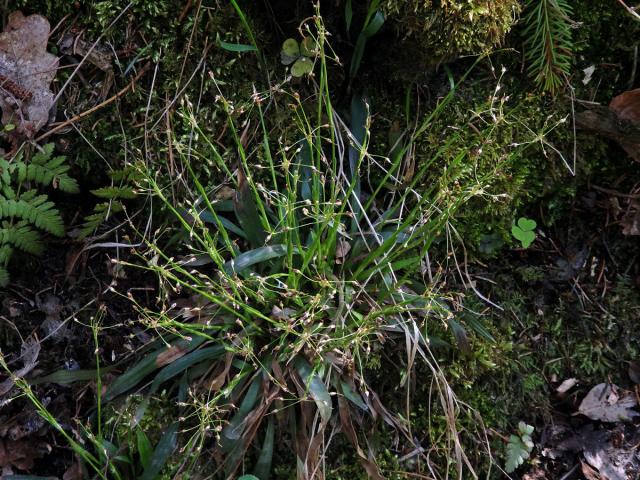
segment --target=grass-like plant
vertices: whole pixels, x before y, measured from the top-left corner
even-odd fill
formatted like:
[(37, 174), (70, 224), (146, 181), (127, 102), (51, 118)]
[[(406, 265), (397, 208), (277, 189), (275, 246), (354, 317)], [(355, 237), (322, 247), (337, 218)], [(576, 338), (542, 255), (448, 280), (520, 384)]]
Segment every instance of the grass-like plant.
[[(430, 350), (434, 330), (450, 329), (458, 339), (465, 335), (439, 285), (440, 278), (424, 265), (436, 242), (448, 243), (447, 229), (451, 217), (491, 179), (463, 175), (474, 153), (463, 147), (455, 156), (448, 155), (439, 182), (426, 182), (428, 172), (441, 167), (441, 152), (449, 151), (457, 135), (455, 131), (431, 157), (412, 162), (413, 147), (455, 95), (457, 85), (451, 78), (451, 90), (422, 120), (401, 135), (388, 156), (372, 151), (371, 106), (364, 95), (354, 94), (348, 112), (336, 110), (330, 95), (327, 37), (320, 15), (314, 16), (304, 34), (316, 44), (316, 71), (301, 88), (285, 84), (254, 95), (242, 109), (225, 98), (223, 85), (213, 77), (222, 111), (227, 114), (226, 136), (213, 140), (188, 100), (176, 111), (192, 129), (191, 137), (176, 136), (171, 140), (186, 175), (179, 180), (189, 188), (182, 202), (176, 202), (165, 177), (155, 169), (143, 170), (139, 187), (159, 200), (181, 231), (176, 244), (175, 228), (160, 229), (147, 242), (144, 268), (159, 277), (161, 311), (142, 310), (147, 327), (159, 334), (142, 358), (106, 386), (97, 408), (138, 390), (145, 396), (134, 416), (132, 429), (145, 418), (151, 397), (163, 392), (177, 401), (182, 419), (170, 422), (172, 439), (182, 431), (183, 446), (168, 468), (173, 476), (195, 469), (203, 459), (202, 451), (211, 448), (220, 476), (229, 479), (249, 470), (261, 480), (269, 477), (278, 439), (288, 442), (299, 479), (319, 477), (334, 432), (340, 430), (370, 477), (383, 478), (365, 434), (369, 425), (380, 419), (397, 431), (404, 443), (417, 451), (409, 411), (397, 415), (383, 405), (369, 377), (369, 364), (388, 344), (403, 346), (407, 373), (421, 360), (432, 374), (431, 383), (447, 428), (435, 440), (450, 448), (443, 457), (443, 470), (472, 470), (459, 440), (457, 417), (465, 407), (458, 402)], [(112, 474), (119, 450), (107, 448), (92, 442), (101, 455), (89, 454), (87, 463), (99, 475)], [(220, 171), (231, 197), (220, 193), (220, 182), (211, 181), (202, 171)], [(86, 372), (61, 372), (67, 382), (85, 379)], [(405, 381), (406, 395), (399, 403), (410, 405), (411, 381)], [(381, 174), (372, 184), (363, 173), (374, 168)], [(515, 145), (504, 161), (519, 154), (526, 145)], [(206, 151), (195, 152), (191, 138), (206, 145)], [(172, 252), (163, 245), (166, 231), (172, 236)], [(286, 103), (288, 115), (273, 111)], [(411, 175), (407, 175), (408, 164), (417, 165)], [(163, 445), (162, 465), (168, 464)], [(89, 438), (105, 439), (100, 432)]]
[(525, 52), (529, 65), (529, 72), (538, 86), (543, 90), (554, 94), (565, 85), (570, 71), (573, 48), (572, 35), (572, 30), (574, 23), (571, 19), (572, 9), (570, 3), (565, 0), (530, 0), (527, 4), (524, 21), (525, 27), (523, 32)]

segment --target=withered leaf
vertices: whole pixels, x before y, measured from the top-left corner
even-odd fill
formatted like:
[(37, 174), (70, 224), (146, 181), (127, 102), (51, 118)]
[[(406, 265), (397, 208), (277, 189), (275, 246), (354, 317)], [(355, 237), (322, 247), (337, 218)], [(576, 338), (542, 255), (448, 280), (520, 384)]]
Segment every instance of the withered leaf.
[(185, 355), (189, 349), (176, 345), (175, 346), (171, 346), (157, 356), (155, 363), (157, 367), (162, 367), (169, 364)]
[(632, 421), (634, 417), (640, 416), (638, 412), (632, 410), (637, 404), (636, 400), (633, 394), (629, 392), (620, 391), (616, 386), (605, 383), (602, 383), (592, 388), (579, 406), (579, 412), (593, 420), (608, 422)]
[(48, 38), (50, 33), (50, 25), (45, 17), (38, 15), (24, 16), (19, 10), (9, 15), (7, 25), (4, 32), (0, 34), (0, 104), (3, 125), (12, 124), (16, 126), (15, 132), (31, 137), (48, 122), (55, 96), (49, 88), (56, 74), (59, 58), (46, 51)]

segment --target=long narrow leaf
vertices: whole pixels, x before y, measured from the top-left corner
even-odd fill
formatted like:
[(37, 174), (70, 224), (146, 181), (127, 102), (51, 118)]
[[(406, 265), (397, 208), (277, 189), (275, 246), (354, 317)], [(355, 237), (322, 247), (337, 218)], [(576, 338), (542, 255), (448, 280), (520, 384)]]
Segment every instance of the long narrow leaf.
[(295, 365), (298, 373), (302, 379), (315, 403), (318, 408), (321, 417), (324, 423), (328, 422), (330, 420), (332, 413), (332, 404), (331, 397), (325, 385), (317, 374), (314, 373), (307, 361), (299, 357), (296, 360)]
[(143, 474), (140, 478), (140, 480), (154, 480), (160, 477), (159, 475), (166, 464), (169, 458), (175, 449), (177, 444), (178, 422), (174, 422), (164, 433), (155, 449), (151, 458), (149, 466), (144, 470)]

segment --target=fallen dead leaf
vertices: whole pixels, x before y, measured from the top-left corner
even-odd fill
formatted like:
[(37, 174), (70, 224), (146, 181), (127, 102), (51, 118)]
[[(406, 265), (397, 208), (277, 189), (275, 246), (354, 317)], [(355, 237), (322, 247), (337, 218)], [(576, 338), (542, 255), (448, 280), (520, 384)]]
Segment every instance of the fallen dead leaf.
[(564, 380), (556, 389), (557, 393), (563, 394), (565, 393), (575, 386), (578, 382), (579, 381), (575, 378), (571, 378)]
[(14, 441), (8, 440), (0, 440), (0, 468), (7, 468), (14, 467), (21, 470), (28, 470), (33, 468), (35, 460), (43, 457), (51, 451), (51, 446), (43, 442), (38, 442), (23, 440)]
[(629, 365), (628, 372), (629, 378), (636, 384), (640, 384), (640, 362), (636, 361), (632, 361)]
[(613, 98), (608, 107), (617, 114), (622, 119), (631, 121), (640, 124), (640, 88), (628, 91), (627, 91)]
[(582, 462), (581, 463), (581, 470), (586, 480), (602, 480), (602, 478), (597, 471), (592, 468), (588, 463)]
[(157, 367), (162, 367), (169, 364), (185, 355), (187, 353), (187, 349), (179, 346), (171, 346), (161, 353), (157, 357), (155, 362)]
[[(612, 111), (615, 112), (619, 119), (629, 121), (636, 125), (640, 126), (640, 89), (623, 92), (623, 93), (613, 98), (609, 106)], [(640, 160), (640, 144), (627, 141), (620, 141), (621, 145), (630, 156), (636, 160)]]
[[(622, 227), (622, 234), (629, 236), (636, 236), (640, 235), (640, 202), (633, 199), (630, 203), (625, 213), (621, 219), (620, 218), (620, 223)], [(640, 143), (638, 146), (638, 150), (640, 153)]]
[(59, 58), (46, 51), (51, 26), (45, 17), (38, 15), (24, 16), (19, 10), (9, 15), (7, 25), (4, 32), (0, 34), (0, 84), (2, 91), (0, 98), (0, 108), (2, 112), (2, 123), (16, 125), (15, 132), (30, 138), (48, 122), (50, 111), (54, 104), (54, 95), (49, 87), (56, 74)]
[(351, 249), (351, 244), (343, 239), (339, 239), (336, 244), (335, 260), (336, 264), (342, 264)]
[(623, 392), (619, 394), (619, 389), (614, 385), (606, 383), (602, 383), (592, 388), (579, 406), (579, 413), (580, 413), (594, 420), (609, 422), (631, 421), (635, 417), (640, 416), (638, 412), (632, 410), (637, 404), (636, 400), (633, 394), (629, 392)]
[[(23, 377), (29, 373), (37, 364), (37, 360), (40, 352), (40, 343), (38, 339), (34, 337), (30, 337), (21, 347), (21, 358), (23, 363), (23, 367), (15, 372), (14, 373), (14, 377)], [(9, 378), (0, 384), (0, 397), (11, 391), (15, 384), (13, 378)]]

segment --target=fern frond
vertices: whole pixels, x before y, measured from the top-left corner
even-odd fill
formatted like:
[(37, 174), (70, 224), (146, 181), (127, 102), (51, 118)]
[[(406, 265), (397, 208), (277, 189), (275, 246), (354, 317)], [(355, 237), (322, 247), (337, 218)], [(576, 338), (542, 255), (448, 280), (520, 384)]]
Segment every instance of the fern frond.
[(91, 192), (98, 197), (111, 200), (128, 199), (132, 199), (136, 197), (137, 193), (133, 187), (124, 185), (125, 186), (113, 186), (100, 188), (92, 191)]
[(18, 177), (18, 182), (23, 183), (29, 181), (35, 182), (44, 186), (54, 186), (67, 193), (79, 193), (79, 187), (75, 179), (71, 178), (67, 173), (70, 167), (66, 165), (64, 156), (59, 156), (48, 160), (41, 156), (37, 162), (35, 156), (31, 163), (27, 164), (22, 162), (16, 165)]
[(0, 228), (0, 245), (10, 245), (23, 251), (29, 253), (36, 255), (40, 255), (44, 249), (39, 232), (31, 227), (27, 222), (20, 222), (12, 226), (9, 222), (3, 222), (2, 228)]
[(53, 143), (49, 143), (41, 147), (41, 149), (36, 152), (32, 157), (31, 161), (37, 164), (42, 164), (48, 161), (51, 157), (53, 153), (55, 147)]
[(134, 182), (142, 180), (143, 176), (141, 169), (137, 168), (133, 165), (129, 165), (123, 168), (111, 171), (109, 174), (114, 183), (127, 182)]
[(67, 174), (70, 168), (65, 162), (65, 156), (52, 157), (55, 145), (47, 144), (34, 154), (29, 161), (25, 161), (23, 148), (10, 160), (0, 158), (0, 219), (4, 219), (0, 226), (0, 286), (6, 286), (9, 281), (7, 266), (15, 248), (33, 254), (41, 254), (44, 249), (40, 230), (59, 236), (64, 235), (64, 225), (60, 213), (53, 202), (49, 201), (48, 196), (31, 187), (44, 186), (52, 186), (68, 193), (75, 193), (79, 191), (78, 183)]
[(82, 239), (94, 233), (101, 224), (108, 220), (111, 214), (122, 212), (124, 209), (123, 205), (117, 201), (107, 202), (95, 205), (93, 213), (85, 217), (85, 221), (81, 227), (78, 238)]
[(18, 199), (12, 198), (0, 197), (0, 218), (9, 218), (7, 219), (19, 218), (25, 220), (39, 228), (58, 237), (64, 235), (64, 224), (59, 212), (55, 207), (54, 203), (48, 200), (47, 195), (37, 195), (37, 191), (31, 190), (21, 195)]
[(0, 187), (7, 186), (11, 184), (11, 164), (7, 160), (0, 156)]
[(553, 94), (557, 93), (565, 83), (570, 70), (573, 50), (572, 31), (574, 24), (570, 17), (572, 13), (572, 8), (566, 0), (529, 0), (527, 7), (528, 12), (525, 16), (524, 42), (526, 58), (529, 64), (529, 73), (540, 88)]
[(13, 253), (13, 249), (14, 250), (12, 246), (8, 244), (5, 244), (0, 246), (0, 266), (6, 266)]
[(9, 283), (9, 274), (7, 270), (4, 267), (0, 266), (0, 287), (6, 287)]

